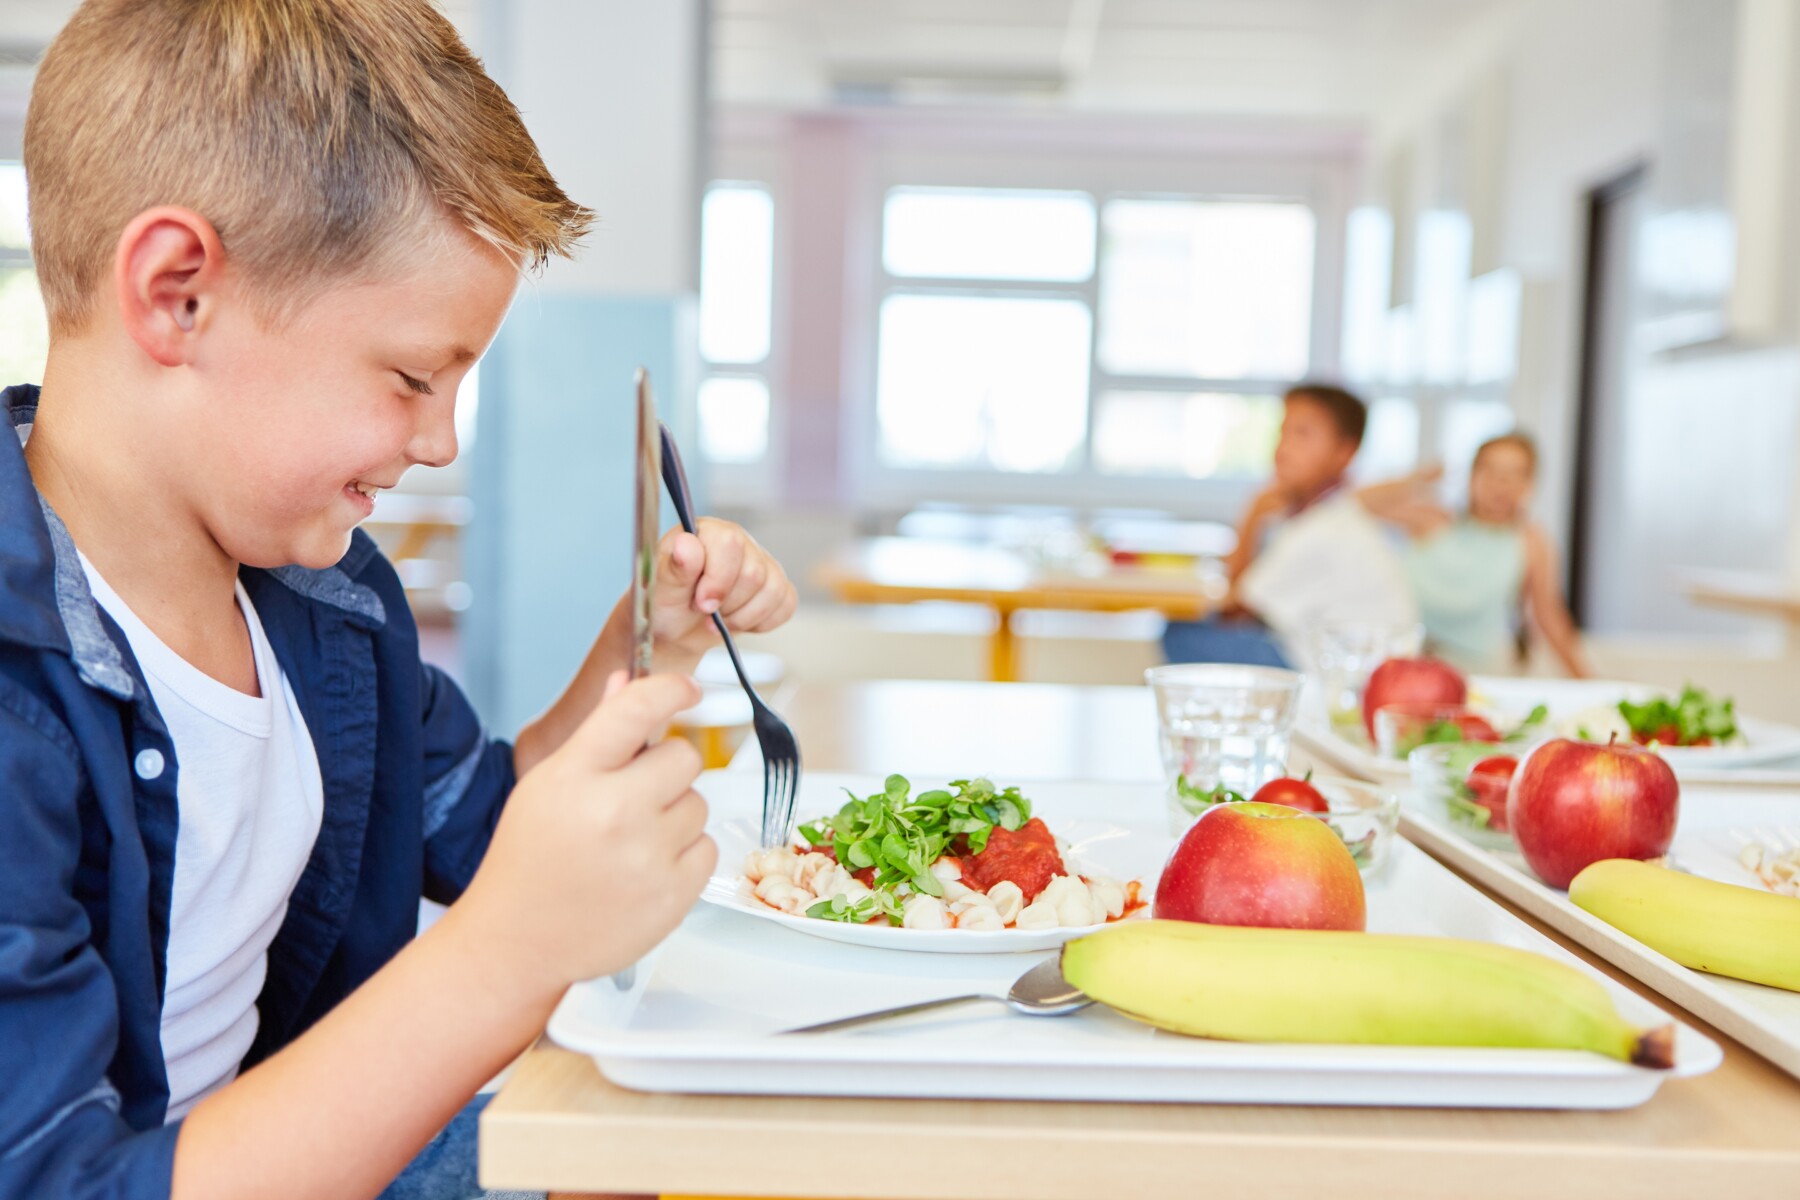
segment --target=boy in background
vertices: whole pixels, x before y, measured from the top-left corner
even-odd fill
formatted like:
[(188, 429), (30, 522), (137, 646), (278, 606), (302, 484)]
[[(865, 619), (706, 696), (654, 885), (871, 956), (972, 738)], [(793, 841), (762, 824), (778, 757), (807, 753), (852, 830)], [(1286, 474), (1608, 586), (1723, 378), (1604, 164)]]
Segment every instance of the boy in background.
[[(509, 102), (427, 0), (87, 0), (41, 60), (24, 131), (33, 246), (53, 335), (44, 385), (0, 391), (13, 436), (0, 437), (0, 1198), (368, 1197), (381, 1191), (538, 1032), (569, 982), (623, 969), (668, 933), (692, 905), (716, 858), (688, 744), (645, 741), (698, 695), (685, 673), (711, 641), (712, 613), (740, 631), (772, 628), (792, 614), (795, 595), (779, 568), (740, 528), (715, 521), (662, 541), (654, 619), (660, 675), (625, 683), (632, 620), (622, 599), (565, 694), (510, 745), (489, 737), (455, 684), (422, 661), (401, 583), (358, 524), (410, 466), (452, 460), (456, 388), (499, 328), (523, 271), (569, 252), (592, 218), (559, 189)], [(469, 1140), (405, 1178), (406, 1196), (474, 1195)], [(451, 904), (440, 922), (414, 938), (420, 895)]]
[(1361, 444), (1368, 416), (1364, 402), (1343, 388), (1305, 382), (1287, 392), (1271, 482), (1255, 497), (1239, 524), (1237, 545), (1225, 563), (1232, 587), (1219, 614), (1200, 622), (1171, 622), (1164, 635), (1164, 650), (1170, 662), (1229, 662), (1283, 667), (1300, 662), (1307, 629), (1322, 622), (1357, 621), (1404, 624), (1417, 621), (1417, 611), (1400, 558), (1377, 522), (1346, 485), (1346, 474)]

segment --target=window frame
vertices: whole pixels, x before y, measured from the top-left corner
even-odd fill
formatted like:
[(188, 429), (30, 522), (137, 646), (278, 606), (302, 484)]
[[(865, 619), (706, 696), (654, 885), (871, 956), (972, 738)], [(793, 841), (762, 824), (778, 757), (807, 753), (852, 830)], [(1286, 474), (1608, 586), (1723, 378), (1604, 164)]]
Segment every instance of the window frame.
[(692, 401), (697, 429), (699, 386), (710, 377), (760, 380), (767, 389), (769, 398), (766, 449), (759, 459), (749, 462), (706, 461), (708, 487), (716, 504), (739, 505), (762, 503), (774, 494), (786, 462), (787, 414), (785, 395), (787, 381), (786, 336), (789, 297), (786, 278), (790, 249), (789, 203), (784, 160), (778, 147), (762, 143), (730, 143), (716, 147), (699, 189), (700, 202), (717, 185), (759, 186), (769, 194), (773, 208), (769, 351), (759, 363), (713, 363), (703, 357), (698, 350), (700, 211), (696, 204), (695, 299), (693, 313), (694, 377)]
[[(1150, 507), (1200, 517), (1231, 517), (1261, 480), (1250, 478), (1195, 479), (1182, 475), (1137, 475), (1100, 472), (1092, 460), (1099, 397), (1109, 391), (1279, 395), (1298, 380), (1117, 374), (1105, 370), (1099, 360), (1101, 274), (1106, 268), (1102, 225), (1106, 203), (1115, 200), (1281, 200), (1302, 203), (1312, 211), (1315, 227), (1308, 376), (1334, 378), (1339, 364), (1345, 232), (1353, 176), (1350, 162), (1336, 157), (1207, 157), (1197, 161), (1161, 156), (981, 153), (963, 148), (926, 150), (877, 146), (863, 188), (862, 218), (869, 224), (857, 268), (867, 272), (866, 310), (851, 314), (849, 332), (859, 346), (848, 381), (854, 390), (848, 450), (853, 503), (865, 509), (908, 508), (922, 502), (1065, 504), (1076, 494), (1084, 507)], [(1055, 473), (1014, 473), (985, 468), (900, 467), (881, 460), (876, 397), (881, 308), (889, 294), (930, 293), (1080, 298), (1088, 305), (1091, 317), (1086, 425), (1081, 455), (1074, 469)], [(1094, 201), (1096, 269), (1082, 282), (894, 277), (885, 266), (882, 242), (887, 195), (895, 187), (938, 187), (1079, 192)]]

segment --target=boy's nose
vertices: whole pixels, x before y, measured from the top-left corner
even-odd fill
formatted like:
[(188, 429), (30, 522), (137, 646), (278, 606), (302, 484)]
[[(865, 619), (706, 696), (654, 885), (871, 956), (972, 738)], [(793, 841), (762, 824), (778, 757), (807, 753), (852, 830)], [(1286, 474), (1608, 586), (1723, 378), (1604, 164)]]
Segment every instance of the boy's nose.
[(421, 416), (407, 449), (408, 456), (414, 463), (430, 467), (443, 467), (451, 463), (457, 455), (458, 445), (454, 419), (453, 399), (447, 397), (440, 403), (422, 406)]

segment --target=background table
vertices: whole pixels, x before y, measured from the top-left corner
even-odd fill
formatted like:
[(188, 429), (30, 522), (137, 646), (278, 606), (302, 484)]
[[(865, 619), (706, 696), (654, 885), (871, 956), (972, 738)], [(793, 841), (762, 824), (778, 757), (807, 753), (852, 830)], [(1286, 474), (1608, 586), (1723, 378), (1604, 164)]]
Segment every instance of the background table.
[[(527, 1054), (482, 1119), (481, 1154), (486, 1186), (579, 1192), (932, 1200), (1093, 1200), (1097, 1197), (1191, 1200), (1194, 1194), (1402, 1200), (1603, 1197), (1788, 1196), (1800, 1191), (1800, 1084), (1691, 1018), (1685, 1018), (1722, 1042), (1726, 1059), (1717, 1073), (1667, 1084), (1649, 1104), (1622, 1112), (1532, 1112), (687, 1096), (635, 1093), (608, 1084), (589, 1059), (544, 1043)], [(788, 711), (814, 771), (988, 770), (1030, 779), (1033, 765), (1135, 779), (1154, 777), (1154, 732), (1125, 728), (1148, 704), (1140, 689), (977, 684), (878, 683), (800, 689)]]
[(1800, 592), (1782, 578), (1766, 574), (1723, 570), (1688, 569), (1681, 573), (1681, 580), (1689, 598), (1700, 604), (1730, 610), (1747, 615), (1780, 618), (1791, 627), (1800, 626)]
[(985, 605), (995, 611), (996, 621), (990, 644), (990, 679), (1009, 682), (1019, 675), (1013, 613), (1025, 609), (1115, 612), (1150, 610), (1176, 620), (1197, 620), (1212, 611), (1224, 594), (1223, 572), (1206, 565), (1193, 569), (1111, 566), (1086, 571), (1036, 564), (1020, 553), (999, 546), (932, 538), (882, 537), (855, 541), (820, 566), (816, 580), (843, 603), (878, 604), (948, 601)]

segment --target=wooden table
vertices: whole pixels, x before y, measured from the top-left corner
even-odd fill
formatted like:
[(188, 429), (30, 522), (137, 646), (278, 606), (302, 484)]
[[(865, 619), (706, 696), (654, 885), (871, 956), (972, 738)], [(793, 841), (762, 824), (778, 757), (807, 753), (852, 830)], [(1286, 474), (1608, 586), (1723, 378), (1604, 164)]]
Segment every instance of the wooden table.
[(1038, 565), (1017, 552), (993, 545), (926, 538), (882, 537), (855, 541), (819, 567), (815, 578), (839, 600), (846, 603), (877, 604), (947, 601), (979, 604), (991, 608), (997, 616), (990, 644), (990, 679), (1005, 682), (1018, 678), (1017, 642), (1011, 617), (1022, 609), (1041, 609), (1111, 612), (1151, 610), (1177, 620), (1197, 620), (1212, 611), (1224, 595), (1224, 578), (1220, 571), (1109, 566), (1089, 572)]
[(1719, 570), (1688, 569), (1680, 574), (1688, 596), (1697, 603), (1755, 616), (1779, 618), (1792, 625), (1800, 625), (1800, 593), (1779, 577), (1765, 574)]
[[(1066, 1200), (1305, 1196), (1326, 1200), (1446, 1200), (1735, 1196), (1782, 1197), (1800, 1194), (1800, 1084), (1688, 1016), (1725, 1046), (1725, 1064), (1711, 1076), (1668, 1082), (1648, 1105), (1618, 1113), (715, 1097), (641, 1094), (608, 1084), (587, 1058), (543, 1043), (528, 1053), (481, 1121), (482, 1173), (487, 1187), (619, 1193), (935, 1200)], [(802, 688), (788, 710), (813, 769), (882, 772), (904, 763), (921, 771), (966, 769), (965, 752), (981, 747), (996, 771), (1063, 770), (1138, 779), (1155, 776), (1153, 741), (1123, 726), (1148, 708), (1139, 689), (887, 682)]]

